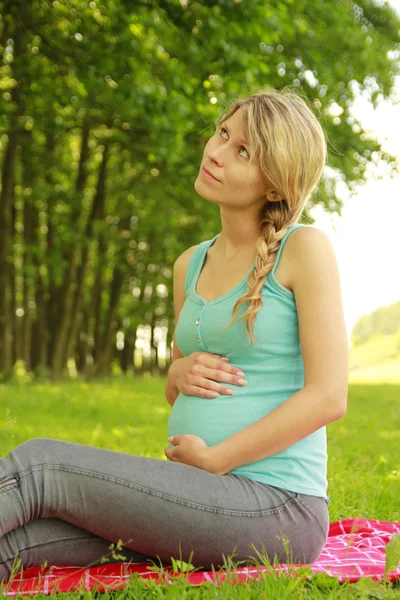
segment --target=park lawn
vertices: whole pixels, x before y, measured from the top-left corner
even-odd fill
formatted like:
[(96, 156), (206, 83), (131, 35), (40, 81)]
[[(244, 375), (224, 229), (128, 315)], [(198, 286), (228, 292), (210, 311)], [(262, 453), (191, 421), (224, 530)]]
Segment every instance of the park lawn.
[[(140, 380), (115, 378), (93, 383), (74, 382), (0, 385), (0, 451), (3, 455), (17, 445), (33, 437), (47, 437), (166, 460), (163, 451), (167, 444), (167, 424), (170, 408), (164, 396), (165, 380), (147, 378)], [(327, 426), (328, 448), (328, 475), (331, 522), (347, 517), (361, 517), (391, 521), (400, 521), (400, 384), (349, 383), (348, 411), (343, 418)], [(165, 586), (161, 589), (144, 588), (141, 581), (135, 581), (123, 591), (113, 593), (115, 599), (159, 597), (221, 598), (302, 597), (322, 598), (363, 597), (362, 585), (375, 585), (378, 598), (400, 597), (400, 584), (384, 587), (380, 583), (363, 580), (358, 584), (335, 586), (335, 582), (325, 583), (317, 578), (312, 581), (284, 577), (267, 577), (260, 582), (251, 582), (237, 586), (217, 587), (185, 588), (183, 582), (181, 591), (174, 586)], [(107, 599), (108, 593), (100, 597)]]

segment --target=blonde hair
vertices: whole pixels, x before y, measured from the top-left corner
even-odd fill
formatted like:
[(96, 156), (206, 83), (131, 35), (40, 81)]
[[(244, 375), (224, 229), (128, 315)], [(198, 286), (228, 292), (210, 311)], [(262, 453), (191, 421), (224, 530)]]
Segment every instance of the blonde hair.
[(290, 226), (298, 222), (308, 199), (317, 186), (326, 162), (327, 144), (324, 132), (318, 120), (306, 102), (286, 87), (281, 90), (260, 91), (247, 97), (236, 99), (217, 120), (218, 127), (240, 108), (244, 107), (244, 118), (248, 131), (251, 160), (258, 160), (261, 171), (265, 179), (284, 200), (277, 202), (266, 201), (260, 215), (260, 236), (257, 242), (256, 266), (248, 278), (248, 288), (246, 294), (240, 297), (235, 304), (231, 322), (222, 329), (232, 326), (237, 319), (239, 306), (248, 301), (250, 305), (239, 320), (246, 319), (246, 327), (252, 346), (255, 339), (253, 331), (257, 313), (262, 306), (261, 293), (266, 278), (274, 265), (281, 241)]

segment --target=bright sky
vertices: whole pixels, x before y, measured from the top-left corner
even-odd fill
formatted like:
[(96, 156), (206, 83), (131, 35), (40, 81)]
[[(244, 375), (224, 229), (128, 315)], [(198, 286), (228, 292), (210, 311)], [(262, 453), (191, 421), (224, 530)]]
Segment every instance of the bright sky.
[[(350, 339), (351, 329), (361, 315), (369, 314), (377, 308), (388, 305), (400, 300), (400, 273), (398, 264), (400, 257), (400, 174), (391, 179), (387, 174), (386, 164), (382, 162), (377, 171), (383, 178), (379, 180), (371, 180), (359, 189), (358, 193), (351, 198), (345, 194), (339, 196), (344, 202), (342, 217), (326, 214), (319, 206), (310, 211), (315, 221), (314, 225), (325, 231), (331, 239), (335, 249), (340, 275), (347, 331)], [(376, 110), (363, 98), (358, 98), (352, 111), (366, 130), (374, 132), (383, 146), (383, 150), (400, 157), (400, 76), (396, 88), (397, 99), (392, 103), (385, 102)], [(400, 8), (400, 1), (390, 3), (396, 5)]]

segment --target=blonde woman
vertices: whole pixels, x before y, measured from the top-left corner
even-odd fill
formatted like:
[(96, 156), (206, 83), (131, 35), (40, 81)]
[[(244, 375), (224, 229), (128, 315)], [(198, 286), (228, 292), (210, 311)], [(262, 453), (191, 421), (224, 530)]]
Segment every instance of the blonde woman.
[(172, 556), (206, 569), (221, 567), (228, 556), (240, 564), (264, 560), (307, 564), (316, 561), (325, 544), (329, 525), (327, 474), (326, 426), (346, 413), (348, 378), (348, 347), (337, 264), (330, 240), (320, 229), (298, 223), (305, 205), (319, 182), (326, 160), (326, 140), (321, 126), (306, 102), (290, 90), (260, 92), (234, 102), (217, 123), (216, 129), (206, 146), (194, 189), (206, 200), (220, 205), (221, 233), (186, 250), (174, 263), (175, 343), (165, 391), (166, 399), (172, 408), (168, 425), (169, 445), (164, 451), (168, 461), (129, 455), (51, 439), (32, 439), (16, 448), (0, 461), (0, 578), (8, 575), (16, 552), (25, 567), (41, 563), (85, 565), (98, 563), (109, 551), (110, 542), (122, 541), (124, 559), (143, 562), (158, 558), (170, 565)]

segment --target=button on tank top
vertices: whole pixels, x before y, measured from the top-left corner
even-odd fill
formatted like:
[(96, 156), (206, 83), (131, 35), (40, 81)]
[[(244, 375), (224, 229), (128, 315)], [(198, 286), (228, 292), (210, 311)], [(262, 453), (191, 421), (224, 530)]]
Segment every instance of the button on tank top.
[[(211, 301), (207, 301), (196, 292), (196, 285), (205, 260), (208, 249), (220, 235), (201, 243), (193, 252), (187, 271), (185, 283), (186, 298), (176, 326), (175, 337), (177, 345), (184, 357), (196, 351), (214, 353), (230, 359), (230, 364), (244, 371), (248, 386), (229, 385), (235, 392), (234, 396), (221, 395), (213, 400), (179, 393), (169, 415), (168, 436), (187, 433), (199, 436), (210, 446), (217, 444), (268, 414), (298, 391), (304, 387), (304, 368), (299, 337), (298, 317), (294, 294), (279, 283), (275, 276), (283, 247), (291, 232), (307, 225), (295, 224), (289, 228), (281, 242), (273, 269), (268, 273), (262, 291), (262, 307), (257, 313), (254, 331), (257, 341), (251, 346), (244, 319), (225, 329), (221, 328), (231, 321), (234, 303), (247, 292), (247, 280), (256, 263), (238, 285), (223, 295)], [(322, 427), (297, 443), (274, 455), (234, 469), (228, 472), (257, 481), (299, 493), (320, 496), (328, 500), (327, 491), (327, 455), (326, 428)], [(244, 314), (250, 303), (240, 305), (238, 318)]]

